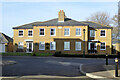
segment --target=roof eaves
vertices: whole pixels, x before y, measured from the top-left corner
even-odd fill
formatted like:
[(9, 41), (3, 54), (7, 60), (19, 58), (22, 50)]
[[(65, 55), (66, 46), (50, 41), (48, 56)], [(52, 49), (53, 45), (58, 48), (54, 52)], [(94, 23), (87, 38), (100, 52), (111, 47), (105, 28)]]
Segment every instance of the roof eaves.
[[(32, 22), (30, 23), (25, 24), (15, 27), (12, 28), (15, 29), (23, 29), (21, 27), (28, 25), (32, 25), (37, 22)], [(26, 29), (28, 28), (23, 28)]]

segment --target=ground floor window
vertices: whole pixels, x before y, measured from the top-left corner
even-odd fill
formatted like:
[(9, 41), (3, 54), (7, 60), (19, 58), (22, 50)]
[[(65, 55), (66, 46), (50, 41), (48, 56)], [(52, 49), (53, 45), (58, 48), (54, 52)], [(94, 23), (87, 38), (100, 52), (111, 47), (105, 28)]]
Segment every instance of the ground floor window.
[(50, 42), (50, 50), (56, 50), (56, 42)]
[(39, 50), (45, 50), (45, 42), (40, 42), (39, 45)]
[(21, 49), (23, 49), (23, 42), (19, 42), (18, 44), (18, 48)]
[(76, 42), (75, 45), (75, 49), (77, 50), (81, 50), (81, 42)]
[(64, 50), (70, 50), (70, 42), (64, 42)]
[(104, 42), (102, 42), (100, 46), (100, 50), (106, 50), (106, 43)]

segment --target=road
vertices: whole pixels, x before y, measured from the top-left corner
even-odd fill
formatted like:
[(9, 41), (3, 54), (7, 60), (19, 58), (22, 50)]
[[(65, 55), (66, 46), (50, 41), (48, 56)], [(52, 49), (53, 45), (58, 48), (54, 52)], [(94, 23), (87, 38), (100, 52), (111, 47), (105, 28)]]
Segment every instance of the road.
[[(12, 65), (8, 65), (2, 66), (2, 75), (5, 76), (21, 76), (38, 75), (42, 75), (53, 76), (57, 76), (70, 77), (85, 76), (79, 71), (79, 67), (82, 63), (84, 65), (88, 64), (89, 65), (94, 64), (92, 65), (99, 64), (105, 64), (105, 59), (95, 58), (73, 58), (57, 57), (37, 57), (33, 56), (35, 57), (29, 56), (3, 56), (2, 59), (5, 60), (12, 60), (17, 62), (17, 64)], [(114, 59), (109, 59), (109, 64), (114, 64)]]

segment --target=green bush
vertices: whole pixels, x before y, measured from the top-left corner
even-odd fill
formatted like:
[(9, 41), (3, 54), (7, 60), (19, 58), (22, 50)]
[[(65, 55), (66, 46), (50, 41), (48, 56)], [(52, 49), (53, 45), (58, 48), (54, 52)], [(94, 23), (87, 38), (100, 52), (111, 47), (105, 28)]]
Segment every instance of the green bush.
[(62, 55), (61, 52), (62, 51), (56, 51), (54, 55), (54, 56), (58, 56)]
[[(83, 54), (76, 54), (72, 53), (74, 54), (68, 54), (70, 53), (66, 54), (62, 54), (58, 52), (56, 52), (54, 56), (59, 57), (83, 57)], [(85, 58), (106, 58), (106, 55), (104, 54), (87, 54), (86, 53)], [(108, 58), (116, 58), (116, 57), (120, 58), (120, 55), (108, 55)]]
[(32, 56), (36, 56), (36, 54), (34, 53), (32, 53)]

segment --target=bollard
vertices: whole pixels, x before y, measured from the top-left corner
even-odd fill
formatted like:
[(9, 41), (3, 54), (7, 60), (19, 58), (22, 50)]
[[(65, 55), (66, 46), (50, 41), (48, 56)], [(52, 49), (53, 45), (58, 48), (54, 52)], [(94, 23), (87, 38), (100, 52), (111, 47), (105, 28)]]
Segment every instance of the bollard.
[(115, 77), (118, 77), (118, 58), (115, 58)]
[(106, 65), (108, 65), (108, 54), (106, 52)]

